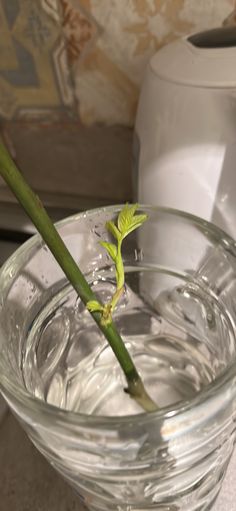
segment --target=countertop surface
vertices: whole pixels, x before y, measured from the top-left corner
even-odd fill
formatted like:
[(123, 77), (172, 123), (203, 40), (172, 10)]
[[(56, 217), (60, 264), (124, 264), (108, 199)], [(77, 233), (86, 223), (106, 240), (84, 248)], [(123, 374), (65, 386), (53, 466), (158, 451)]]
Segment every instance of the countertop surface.
[[(0, 465), (1, 469), (0, 486), (0, 511), (86, 511), (82, 503), (81, 503), (76, 494), (62, 479), (37, 451), (17, 422), (9, 411), (0, 426)], [(211, 511), (236, 511), (236, 450), (230, 464), (219, 496)]]

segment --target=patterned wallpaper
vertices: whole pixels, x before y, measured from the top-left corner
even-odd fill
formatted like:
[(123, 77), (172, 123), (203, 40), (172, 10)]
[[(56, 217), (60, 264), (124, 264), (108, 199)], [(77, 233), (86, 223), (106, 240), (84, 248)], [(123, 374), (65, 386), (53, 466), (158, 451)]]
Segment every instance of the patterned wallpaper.
[(10, 120), (58, 120), (79, 121), (86, 124), (97, 122), (106, 123), (116, 123), (128, 126), (133, 124), (141, 82), (147, 61), (158, 48), (177, 37), (190, 32), (216, 26), (229, 16), (235, 5), (235, 0), (66, 0), (0, 0), (0, 118)]

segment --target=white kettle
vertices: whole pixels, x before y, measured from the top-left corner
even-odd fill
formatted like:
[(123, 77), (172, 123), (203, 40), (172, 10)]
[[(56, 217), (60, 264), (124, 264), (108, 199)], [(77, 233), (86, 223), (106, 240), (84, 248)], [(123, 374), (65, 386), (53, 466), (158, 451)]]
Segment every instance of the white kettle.
[(141, 92), (136, 121), (134, 144), (136, 193), (137, 198), (140, 203), (160, 205), (181, 209), (192, 213), (211, 221), (236, 238), (236, 27), (224, 27), (188, 36), (166, 46), (159, 50), (149, 63)]

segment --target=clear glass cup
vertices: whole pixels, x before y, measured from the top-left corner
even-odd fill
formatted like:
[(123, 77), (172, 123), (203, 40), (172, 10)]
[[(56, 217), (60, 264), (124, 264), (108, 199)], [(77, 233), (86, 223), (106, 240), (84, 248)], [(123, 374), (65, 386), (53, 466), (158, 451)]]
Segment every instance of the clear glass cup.
[[(205, 511), (210, 509), (219, 491), (233, 448), (235, 437), (236, 355), (235, 321), (236, 317), (236, 246), (234, 241), (219, 229), (203, 220), (182, 212), (154, 207), (140, 207), (148, 213), (148, 221), (124, 241), (123, 253), (126, 275), (126, 290), (114, 314), (114, 319), (150, 394), (160, 407), (157, 412), (144, 413), (124, 391), (126, 383), (114, 356), (86, 309), (69, 285), (61, 270), (39, 236), (35, 236), (21, 247), (6, 263), (0, 273), (0, 388), (7, 402), (38, 449), (77, 491), (89, 509), (96, 511)], [(58, 228), (68, 247), (100, 299), (107, 300), (115, 290), (115, 274), (113, 265), (99, 241), (109, 239), (104, 222), (117, 217), (120, 207), (108, 207), (76, 215), (59, 223)]]

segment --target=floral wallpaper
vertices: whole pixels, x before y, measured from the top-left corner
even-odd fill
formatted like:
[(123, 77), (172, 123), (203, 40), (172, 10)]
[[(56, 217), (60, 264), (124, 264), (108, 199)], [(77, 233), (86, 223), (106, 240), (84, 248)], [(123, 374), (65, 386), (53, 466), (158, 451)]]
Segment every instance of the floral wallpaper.
[(221, 25), (225, 19), (229, 19), (235, 5), (233, 0), (146, 0), (0, 0), (0, 118), (10, 120), (56, 120), (79, 121), (86, 124), (97, 123), (133, 125), (141, 83), (147, 61), (157, 49), (175, 38), (191, 32)]

